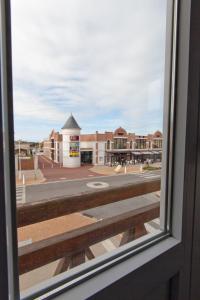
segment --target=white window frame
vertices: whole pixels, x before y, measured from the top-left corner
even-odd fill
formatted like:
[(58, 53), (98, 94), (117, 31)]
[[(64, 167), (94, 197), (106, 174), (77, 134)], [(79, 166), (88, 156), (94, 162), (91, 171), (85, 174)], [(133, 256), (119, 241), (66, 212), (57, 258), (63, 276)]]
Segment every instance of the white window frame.
[[(180, 0), (178, 10), (178, 33), (173, 32), (173, 38), (177, 41), (177, 60), (170, 66), (174, 77), (176, 72), (176, 86), (172, 84), (175, 80), (166, 77), (166, 96), (169, 91), (175, 96), (176, 102), (175, 108), (176, 122), (173, 122), (173, 112), (170, 107), (164, 108), (170, 111), (170, 124), (173, 134), (168, 136), (167, 142), (169, 142), (170, 153), (173, 152), (174, 162), (166, 170), (172, 180), (169, 184), (172, 192), (166, 196), (173, 200), (170, 209), (170, 234), (166, 234), (165, 238), (159, 236), (157, 242), (150, 241), (141, 247), (124, 254), (119, 258), (113, 258), (112, 263), (104, 266), (100, 264), (96, 270), (78, 277), (70, 283), (64, 284), (47, 294), (44, 299), (106, 299), (114, 295), (119, 295), (124, 285), (128, 288), (122, 292), (127, 295), (126, 299), (131, 299), (130, 291), (137, 293), (142, 297), (149, 289), (178, 272), (183, 275), (180, 281), (175, 275), (173, 283), (181, 290), (179, 296), (181, 300), (189, 299), (188, 295), (190, 286), (189, 273), (191, 254), (191, 248), (186, 246), (192, 243), (193, 220), (194, 210), (194, 203), (195, 185), (196, 171), (195, 164), (197, 135), (199, 106), (197, 96), (192, 94), (191, 87), (198, 89), (197, 83), (194, 87), (191, 82), (200, 77), (199, 73), (192, 74), (195, 54), (192, 50), (194, 39), (190, 39), (192, 33), (198, 37), (194, 26), (189, 27), (193, 22), (192, 17), (195, 13), (195, 0)], [(11, 200), (15, 199), (14, 156), (10, 155), (14, 149), (12, 139), (13, 135), (12, 110), (12, 75), (10, 71), (11, 44), (10, 37), (10, 12), (9, 1), (1, 0), (1, 45), (2, 89), (1, 98), (2, 102), (1, 121), (4, 144), (0, 145), (4, 157), (0, 164), (3, 170), (2, 198), (0, 204), (4, 213), (1, 212), (2, 224), (0, 231), (0, 240), (5, 242), (0, 260), (1, 266), (0, 280), (4, 283), (0, 285), (0, 291), (5, 299), (19, 299), (18, 275), (16, 257), (17, 253), (16, 240), (16, 209)], [(170, 13), (173, 7), (174, 14), (167, 17), (172, 22), (176, 22), (177, 1), (169, 0)], [(147, 285), (153, 268), (158, 271), (151, 285)], [(175, 48), (168, 48), (167, 63), (173, 53)], [(65, 279), (66, 274), (59, 274), (60, 278)], [(171, 38), (172, 32), (170, 31), (167, 36)], [(25, 295), (24, 295), (24, 299), (32, 299)], [(167, 191), (164, 184), (162, 190)], [(165, 265), (165, 272), (162, 271)], [(193, 32), (189, 32), (192, 27)]]

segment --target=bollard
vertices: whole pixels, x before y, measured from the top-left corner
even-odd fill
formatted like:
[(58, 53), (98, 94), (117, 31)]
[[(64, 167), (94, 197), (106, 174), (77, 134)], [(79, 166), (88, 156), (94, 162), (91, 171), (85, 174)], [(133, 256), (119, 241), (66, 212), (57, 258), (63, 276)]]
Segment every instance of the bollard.
[(25, 175), (23, 173), (23, 185), (25, 185)]
[(126, 174), (127, 173), (127, 169), (125, 165), (124, 173)]

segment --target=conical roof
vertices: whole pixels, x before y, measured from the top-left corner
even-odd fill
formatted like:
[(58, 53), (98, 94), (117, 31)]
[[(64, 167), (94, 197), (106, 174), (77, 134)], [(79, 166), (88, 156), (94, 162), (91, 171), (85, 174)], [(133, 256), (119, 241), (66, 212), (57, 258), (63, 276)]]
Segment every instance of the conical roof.
[(62, 128), (63, 129), (81, 129), (78, 124), (76, 120), (75, 119), (72, 114), (71, 114), (69, 118), (68, 118), (66, 122)]

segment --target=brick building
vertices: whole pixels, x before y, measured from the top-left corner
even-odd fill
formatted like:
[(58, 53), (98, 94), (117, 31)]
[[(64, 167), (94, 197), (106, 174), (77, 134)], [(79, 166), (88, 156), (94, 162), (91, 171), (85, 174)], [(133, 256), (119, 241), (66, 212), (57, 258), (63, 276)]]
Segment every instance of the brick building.
[[(81, 164), (90, 164), (99, 165), (120, 163), (127, 162), (133, 163), (142, 162), (149, 158), (155, 161), (161, 160), (162, 152), (162, 145), (163, 137), (161, 131), (156, 131), (155, 133), (146, 135), (137, 135), (134, 133), (128, 133), (124, 128), (120, 127), (113, 132), (108, 132), (100, 133), (97, 131), (92, 134), (81, 134), (81, 130), (73, 116), (71, 115), (62, 129), (61, 134), (52, 130), (48, 140), (44, 141), (44, 155), (56, 162), (62, 163), (64, 166), (68, 166), (67, 163), (63, 163), (63, 157), (71, 157), (71, 161), (76, 159), (76, 167), (77, 165), (77, 161)], [(66, 140), (66, 132), (69, 132), (67, 139), (69, 142), (63, 146), (63, 140)], [(69, 167), (73, 167), (72, 163)]]

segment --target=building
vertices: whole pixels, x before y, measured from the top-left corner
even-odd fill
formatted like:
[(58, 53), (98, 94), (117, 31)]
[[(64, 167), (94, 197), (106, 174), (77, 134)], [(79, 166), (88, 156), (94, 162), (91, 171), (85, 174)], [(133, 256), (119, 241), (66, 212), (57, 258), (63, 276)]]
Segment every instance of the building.
[(74, 118), (72, 114), (71, 115), (66, 122), (62, 128), (61, 132), (62, 140), (61, 148), (62, 150), (62, 162), (64, 167), (80, 167), (81, 162), (80, 155), (80, 133), (81, 129), (78, 124)]
[(159, 131), (154, 132), (156, 133), (145, 135), (137, 135), (134, 133), (128, 133), (124, 128), (120, 127), (113, 132), (108, 132), (100, 133), (97, 131), (93, 134), (81, 134), (81, 129), (72, 114), (62, 128), (61, 133), (52, 130), (48, 140), (44, 141), (44, 155), (56, 162), (62, 164), (66, 167), (77, 167), (82, 164), (105, 165), (105, 164), (110, 165), (127, 162), (132, 163), (143, 162), (147, 159), (151, 159), (153, 161), (161, 161), (163, 134)]
[(43, 147), (44, 155), (50, 159), (58, 163), (62, 163), (63, 159), (62, 161), (62, 135), (58, 133), (60, 132), (55, 132), (53, 129), (49, 136), (49, 138), (43, 141)]
[(39, 143), (35, 142), (31, 142), (18, 140), (19, 141), (15, 141), (14, 145), (15, 149), (15, 154), (19, 156), (30, 156), (36, 152), (36, 151), (39, 147)]

